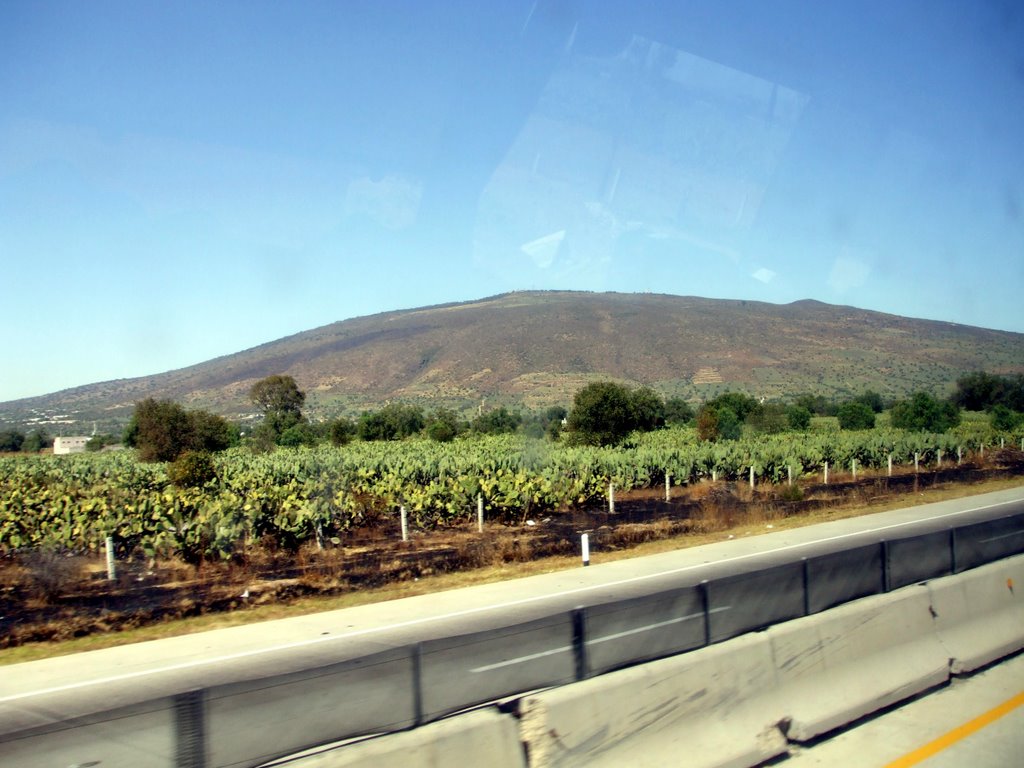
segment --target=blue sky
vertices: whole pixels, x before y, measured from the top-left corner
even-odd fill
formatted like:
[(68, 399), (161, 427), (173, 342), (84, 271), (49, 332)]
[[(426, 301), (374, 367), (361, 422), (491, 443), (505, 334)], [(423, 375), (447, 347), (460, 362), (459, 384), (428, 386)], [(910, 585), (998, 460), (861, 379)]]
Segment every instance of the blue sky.
[(161, 373), (348, 317), (529, 289), (645, 291), (781, 302), (805, 298), (1024, 333), (1024, 9), (1016, 2), (703, 0), (685, 3), (556, 1), (450, 2), (19, 2), (0, 3), (0, 258), (5, 316), (0, 326), (0, 402), (109, 379)]

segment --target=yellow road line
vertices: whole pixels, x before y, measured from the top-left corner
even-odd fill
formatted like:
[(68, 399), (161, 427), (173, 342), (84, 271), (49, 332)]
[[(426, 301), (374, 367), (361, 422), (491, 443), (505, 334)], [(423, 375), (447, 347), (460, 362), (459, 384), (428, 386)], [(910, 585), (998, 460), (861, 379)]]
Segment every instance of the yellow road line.
[(1024, 691), (968, 722), (959, 726), (933, 741), (907, 754), (888, 764), (885, 768), (909, 768), (931, 757), (992, 723), (1018, 707), (1024, 705)]

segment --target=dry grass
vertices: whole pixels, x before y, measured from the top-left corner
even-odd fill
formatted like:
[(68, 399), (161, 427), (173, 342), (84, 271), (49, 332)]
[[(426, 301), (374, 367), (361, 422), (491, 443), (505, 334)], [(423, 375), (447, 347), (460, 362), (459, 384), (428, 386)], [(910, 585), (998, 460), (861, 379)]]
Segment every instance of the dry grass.
[[(33, 643), (0, 651), (0, 665), (4, 665), (259, 622), (345, 608), (565, 570), (580, 566), (578, 555), (559, 555), (532, 560), (529, 539), (501, 539), (490, 552), (477, 548), (469, 554), (491, 564), (468, 570), (447, 572), (328, 597), (303, 597), (287, 603), (270, 603), (223, 613), (198, 616), (113, 633), (90, 636), (61, 642)], [(1024, 486), (1022, 478), (1009, 478), (970, 485), (933, 488), (914, 494), (900, 494), (883, 500), (832, 507), (787, 517), (782, 511), (754, 507), (751, 512), (703, 513), (690, 521), (659, 521), (651, 525), (620, 525), (608, 543), (611, 549), (592, 548), (591, 562), (595, 564), (661, 553), (736, 538), (801, 527), (878, 512)], [(306, 574), (303, 578), (321, 582), (334, 578), (327, 569)], [(467, 536), (460, 546), (468, 549), (471, 537)], [(714, 493), (710, 488), (697, 491), (700, 495)]]

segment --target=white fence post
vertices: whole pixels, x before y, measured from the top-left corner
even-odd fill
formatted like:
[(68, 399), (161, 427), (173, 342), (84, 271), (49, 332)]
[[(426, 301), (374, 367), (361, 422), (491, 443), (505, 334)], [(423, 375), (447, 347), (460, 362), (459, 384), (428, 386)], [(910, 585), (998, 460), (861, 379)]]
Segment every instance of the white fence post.
[(402, 541), (405, 542), (408, 540), (408, 531), (407, 512), (405, 507), (403, 504), (400, 508), (401, 526), (401, 531)]
[(107, 536), (105, 540), (106, 556), (107, 578), (108, 580), (112, 581), (116, 579), (116, 565), (114, 548), (113, 537)]

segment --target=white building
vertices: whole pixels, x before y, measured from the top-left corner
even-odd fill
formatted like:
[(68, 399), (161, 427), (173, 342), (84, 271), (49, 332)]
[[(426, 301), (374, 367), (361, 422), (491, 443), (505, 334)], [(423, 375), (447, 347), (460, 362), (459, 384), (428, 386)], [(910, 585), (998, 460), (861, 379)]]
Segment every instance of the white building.
[(60, 436), (54, 438), (53, 451), (55, 455), (78, 453), (84, 452), (86, 448), (86, 444), (91, 438), (88, 436)]

